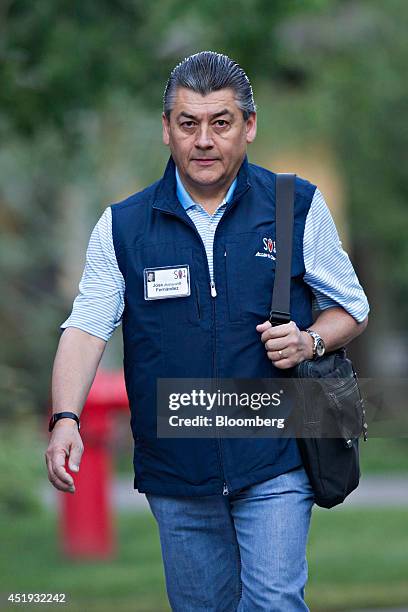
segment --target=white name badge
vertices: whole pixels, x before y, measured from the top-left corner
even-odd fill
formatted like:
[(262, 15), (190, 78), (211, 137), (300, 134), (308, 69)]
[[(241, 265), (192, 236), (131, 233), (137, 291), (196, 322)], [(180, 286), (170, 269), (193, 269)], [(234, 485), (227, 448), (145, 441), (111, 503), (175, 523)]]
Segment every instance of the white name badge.
[(185, 297), (190, 295), (190, 280), (189, 265), (182, 265), (175, 267), (148, 268), (144, 269), (144, 296), (145, 300), (152, 300), (170, 298)]

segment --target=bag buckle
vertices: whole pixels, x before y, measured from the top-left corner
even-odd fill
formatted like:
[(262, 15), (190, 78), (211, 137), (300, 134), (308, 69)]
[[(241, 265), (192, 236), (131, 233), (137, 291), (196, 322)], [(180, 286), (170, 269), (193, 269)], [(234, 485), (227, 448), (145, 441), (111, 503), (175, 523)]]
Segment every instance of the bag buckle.
[(269, 320), (273, 326), (289, 323), (291, 319), (290, 313), (279, 311), (274, 310), (276, 311), (271, 310), (269, 318)]

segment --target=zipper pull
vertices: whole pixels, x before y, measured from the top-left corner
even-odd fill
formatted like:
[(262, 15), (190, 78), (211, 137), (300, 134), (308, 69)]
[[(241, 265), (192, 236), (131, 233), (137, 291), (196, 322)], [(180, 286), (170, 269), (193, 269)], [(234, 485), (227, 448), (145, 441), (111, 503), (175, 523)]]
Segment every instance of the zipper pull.
[(363, 431), (363, 438), (365, 442), (367, 441), (368, 437), (368, 425), (366, 421), (366, 412), (363, 403), (362, 411), (362, 415), (363, 425), (362, 423)]
[(223, 493), (221, 493), (225, 496), (229, 494), (229, 491), (226, 483), (223, 483)]
[(215, 285), (213, 281), (210, 283), (211, 295), (211, 296), (215, 298), (217, 295), (217, 293)]

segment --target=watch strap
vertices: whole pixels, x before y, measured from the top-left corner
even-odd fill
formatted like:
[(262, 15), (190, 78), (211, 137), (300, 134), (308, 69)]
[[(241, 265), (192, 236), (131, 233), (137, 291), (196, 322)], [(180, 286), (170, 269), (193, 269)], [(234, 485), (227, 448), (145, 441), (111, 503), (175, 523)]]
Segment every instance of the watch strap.
[(80, 429), (80, 423), (78, 415), (72, 412), (68, 411), (64, 411), (62, 412), (56, 413), (51, 416), (49, 423), (49, 431), (50, 433), (53, 429), (57, 421), (64, 418), (69, 418), (75, 420), (77, 424), (78, 428), (79, 431)]

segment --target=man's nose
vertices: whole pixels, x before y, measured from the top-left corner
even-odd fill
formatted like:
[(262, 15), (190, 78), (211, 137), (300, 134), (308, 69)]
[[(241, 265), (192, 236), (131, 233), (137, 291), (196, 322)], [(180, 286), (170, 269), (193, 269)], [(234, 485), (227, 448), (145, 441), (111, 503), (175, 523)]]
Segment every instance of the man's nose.
[(202, 124), (197, 132), (197, 136), (195, 144), (197, 148), (203, 149), (207, 149), (212, 148), (214, 144), (212, 138), (210, 128), (208, 125)]

